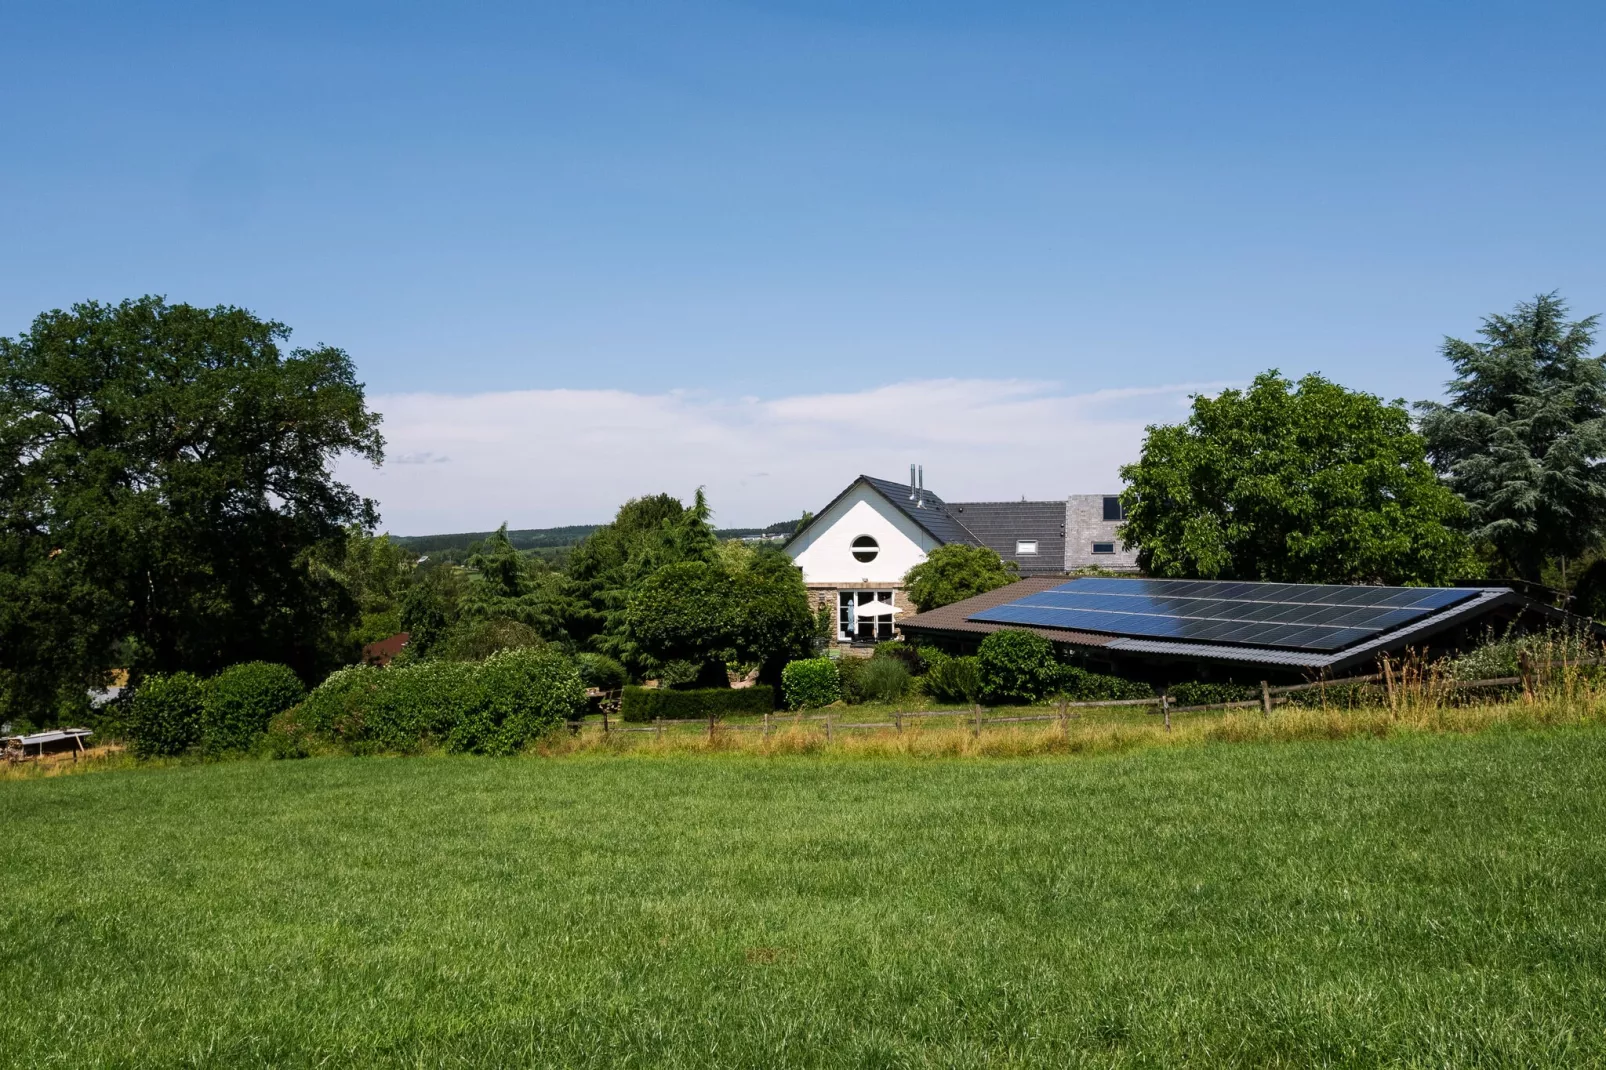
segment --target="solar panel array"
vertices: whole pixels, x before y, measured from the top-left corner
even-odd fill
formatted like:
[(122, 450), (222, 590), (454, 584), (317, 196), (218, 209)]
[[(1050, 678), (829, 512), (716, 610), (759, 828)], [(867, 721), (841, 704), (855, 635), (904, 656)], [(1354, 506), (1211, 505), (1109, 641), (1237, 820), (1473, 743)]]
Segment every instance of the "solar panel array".
[(970, 620), (1199, 642), (1326, 651), (1342, 649), (1476, 596), (1477, 591), (1463, 588), (1417, 588), (1314, 585), (1225, 581), (1086, 578), (1078, 580), (973, 614)]

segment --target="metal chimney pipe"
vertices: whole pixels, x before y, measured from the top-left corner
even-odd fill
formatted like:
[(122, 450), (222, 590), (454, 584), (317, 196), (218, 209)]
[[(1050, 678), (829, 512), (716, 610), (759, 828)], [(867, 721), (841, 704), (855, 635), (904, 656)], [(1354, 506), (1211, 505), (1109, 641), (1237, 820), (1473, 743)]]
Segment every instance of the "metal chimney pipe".
[(918, 465), (918, 472), (917, 506), (923, 507), (923, 465)]
[(910, 466), (909, 489), (909, 497), (911, 501), (916, 500), (916, 465), (912, 463)]

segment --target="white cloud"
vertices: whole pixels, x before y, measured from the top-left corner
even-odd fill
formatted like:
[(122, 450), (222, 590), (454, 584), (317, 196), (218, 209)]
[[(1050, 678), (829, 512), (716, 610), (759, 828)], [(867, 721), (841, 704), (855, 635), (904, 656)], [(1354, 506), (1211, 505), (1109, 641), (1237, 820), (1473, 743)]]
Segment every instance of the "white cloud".
[(1117, 467), (1136, 458), (1146, 424), (1179, 421), (1186, 413), (1187, 396), (1215, 384), (1064, 393), (1051, 384), (1013, 380), (944, 380), (902, 382), (852, 393), (730, 399), (685, 390), (653, 395), (607, 390), (531, 390), (471, 395), (399, 394), (373, 398), (373, 407), (383, 414), (389, 461), (381, 470), (348, 459), (339, 474), (359, 492), (380, 502), (384, 529), (401, 534), (486, 530), (505, 520), (516, 528), (605, 521), (630, 496), (667, 491), (687, 500), (703, 484), (721, 526), (761, 525), (821, 508), (859, 472), (903, 480), (912, 461), (925, 465), (927, 487), (948, 500), (1046, 499), (1118, 489)]

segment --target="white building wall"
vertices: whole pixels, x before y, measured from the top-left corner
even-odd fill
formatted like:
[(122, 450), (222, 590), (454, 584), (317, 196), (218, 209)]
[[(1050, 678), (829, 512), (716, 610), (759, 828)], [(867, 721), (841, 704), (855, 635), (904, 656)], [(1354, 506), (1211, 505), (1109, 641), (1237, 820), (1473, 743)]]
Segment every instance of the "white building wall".
[[(871, 488), (862, 485), (854, 488), (810, 526), (787, 550), (801, 570), (805, 584), (869, 584), (897, 586), (910, 568), (922, 561), (939, 543)], [(851, 547), (853, 540), (864, 534), (875, 538), (880, 548), (875, 560), (866, 563), (854, 559)]]

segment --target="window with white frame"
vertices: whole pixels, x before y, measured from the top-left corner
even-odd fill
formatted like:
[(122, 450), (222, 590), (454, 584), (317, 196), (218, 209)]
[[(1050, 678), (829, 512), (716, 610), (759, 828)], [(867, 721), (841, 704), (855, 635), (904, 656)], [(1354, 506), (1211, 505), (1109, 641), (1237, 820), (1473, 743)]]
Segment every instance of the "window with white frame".
[(1017, 556), (1030, 555), (1034, 555), (1038, 553), (1038, 540), (1017, 540), (1015, 553)]
[(861, 535), (852, 541), (851, 548), (854, 558), (861, 563), (870, 563), (878, 556), (879, 548), (877, 541), (870, 535)]
[(887, 640), (894, 638), (893, 591), (854, 590), (838, 592), (838, 639), (844, 642), (871, 642)]

